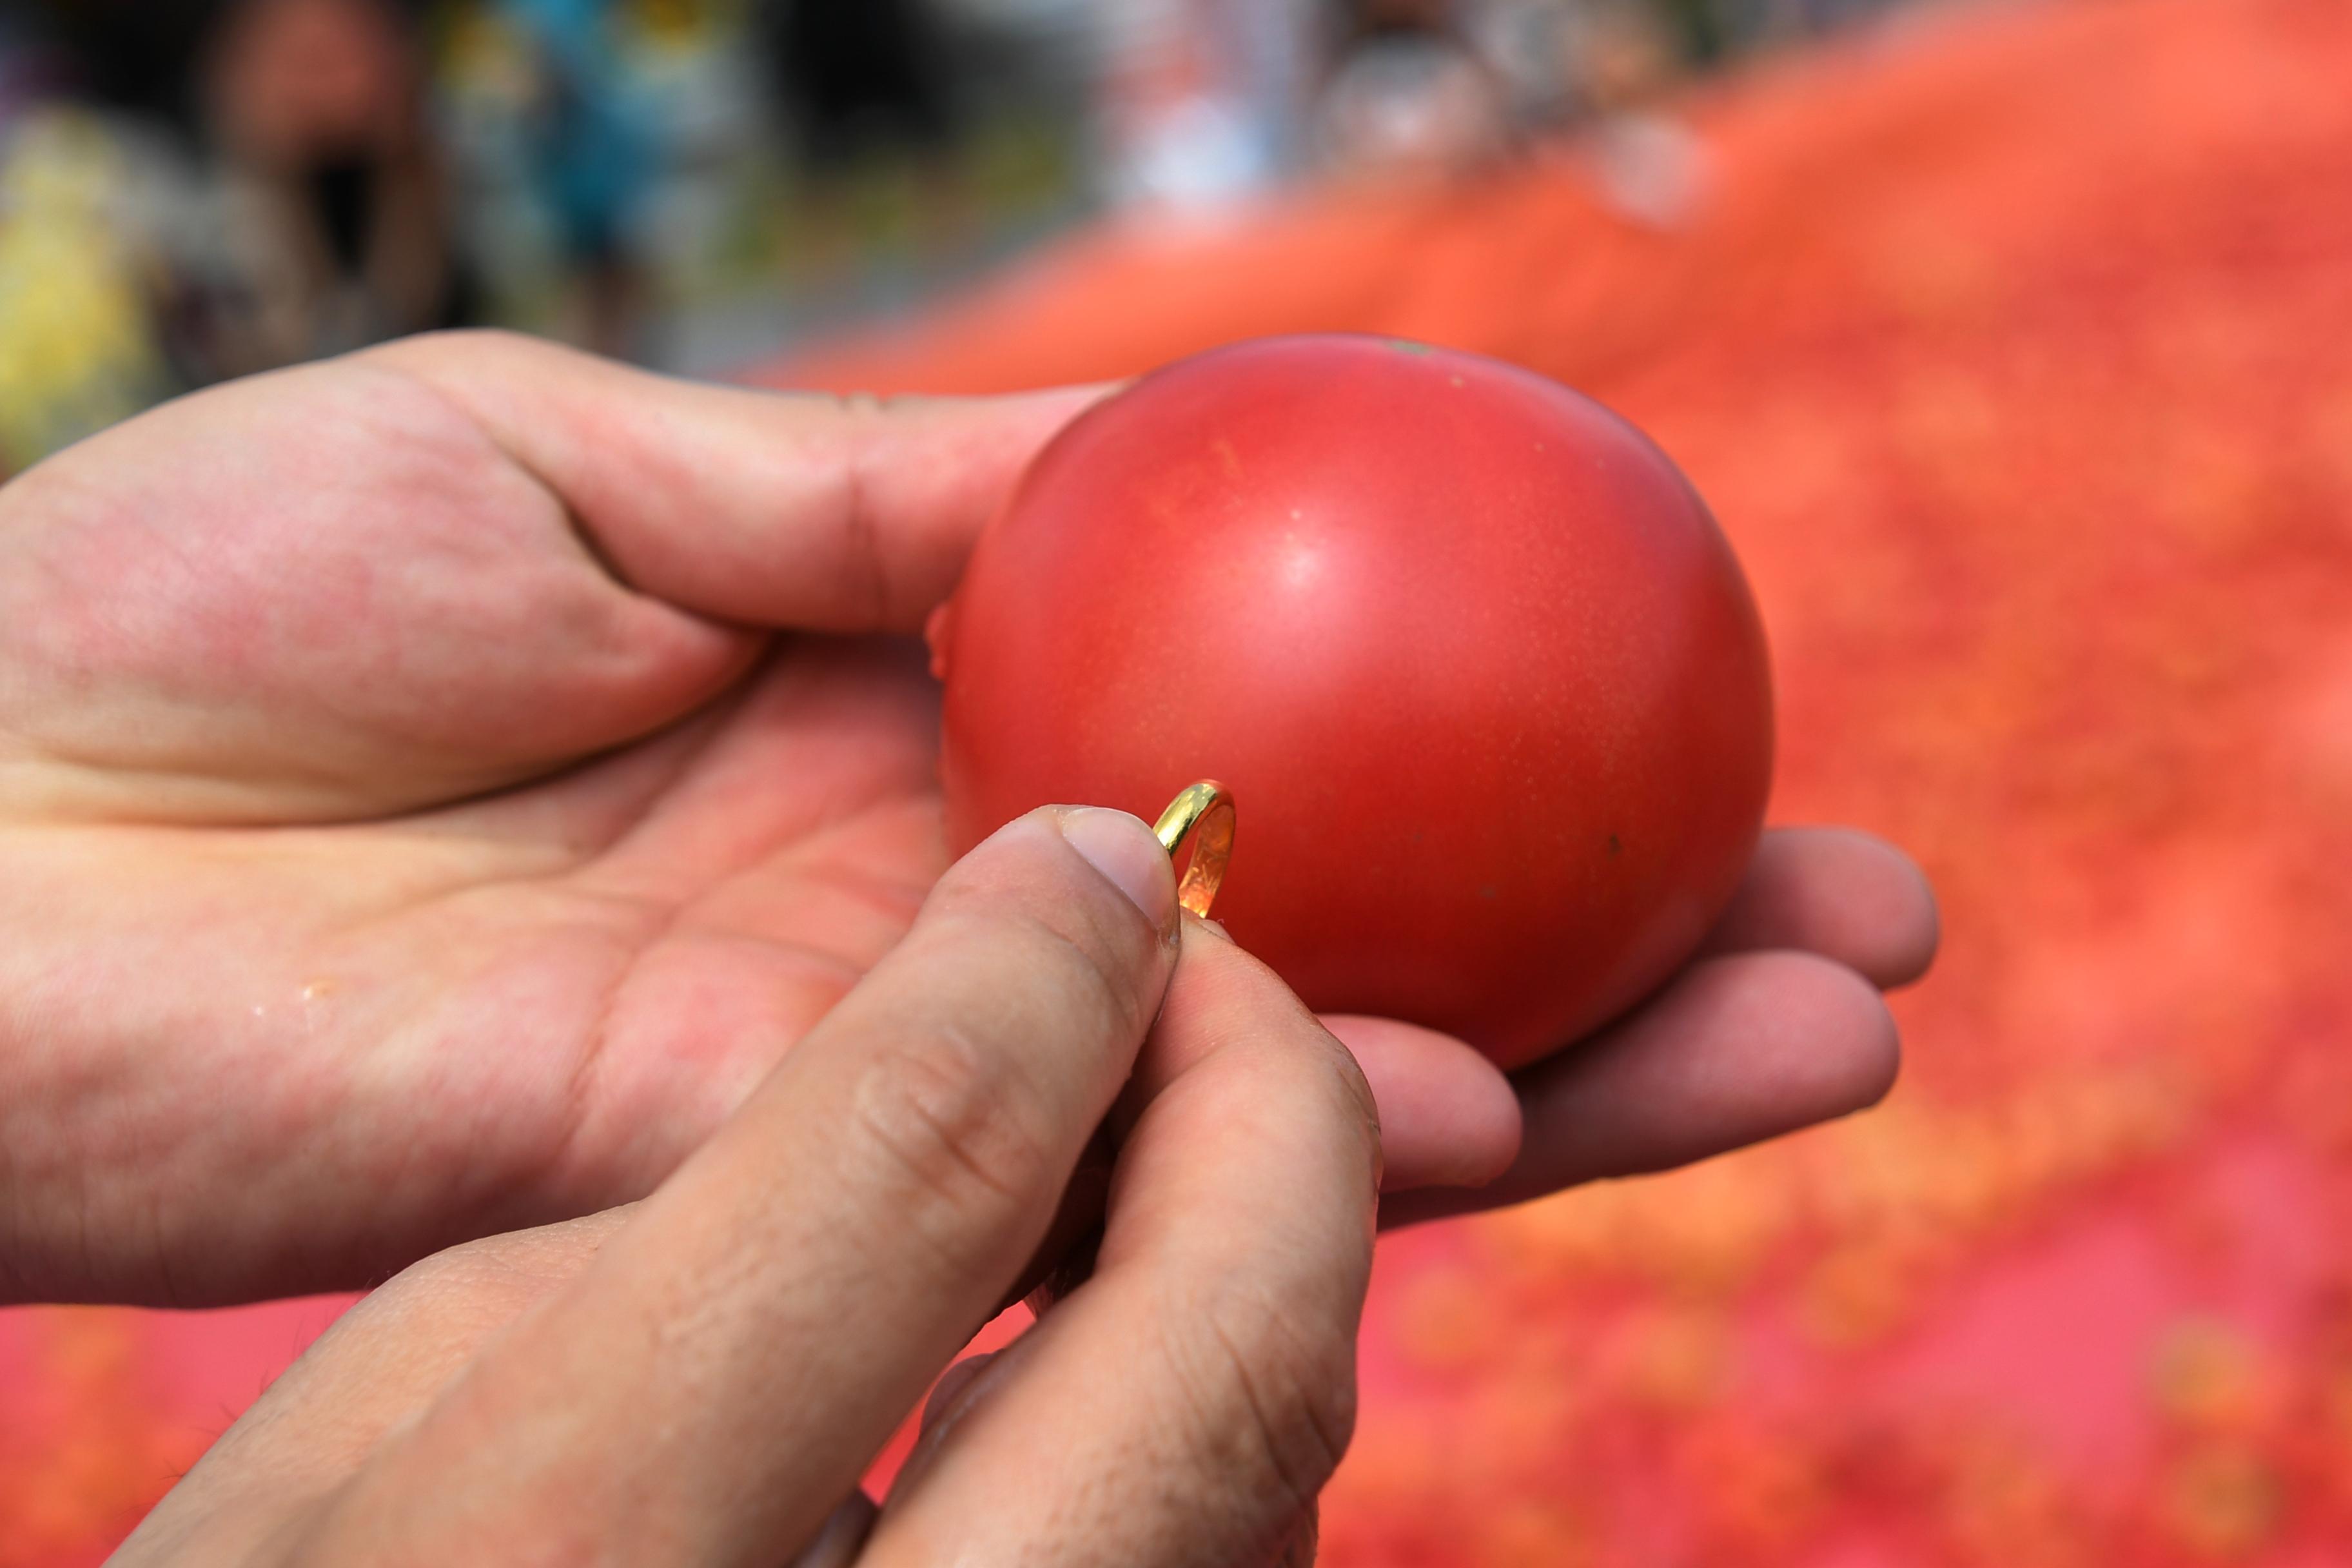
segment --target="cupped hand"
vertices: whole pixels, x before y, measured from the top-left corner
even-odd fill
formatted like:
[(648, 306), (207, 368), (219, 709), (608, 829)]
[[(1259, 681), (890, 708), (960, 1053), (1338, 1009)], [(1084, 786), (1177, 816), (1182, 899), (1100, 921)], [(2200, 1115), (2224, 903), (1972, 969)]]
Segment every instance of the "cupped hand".
[[(166, 1496), (115, 1562), (340, 1567), (400, 1563), (813, 1565), (969, 1563), (1254, 1565), (1310, 1554), (1314, 1500), (1349, 1440), (1356, 1334), (1369, 1277), (1381, 1148), (1368, 1089), (1348, 1054), (1261, 964), (1178, 910), (1170, 863), (1140, 821), (1108, 810), (1045, 808), (1005, 827), (943, 877), (910, 931), (649, 1199), (628, 1210), (466, 1246), (411, 1269), (352, 1311)], [(861, 1472), (945, 1363), (1031, 1269), (1060, 1196), (1108, 1119), (1116, 1156), (1094, 1269), (1013, 1346), (934, 1393), (924, 1437), (878, 1513), (857, 1489)]]
[[(935, 696), (906, 637), (952, 586), (968, 548), (1034, 449), (1095, 392), (884, 405), (677, 384), (512, 337), (429, 337), (198, 395), (83, 443), (0, 489), (0, 1296), (206, 1303), (368, 1283), (456, 1242), (594, 1212), (652, 1191), (900, 937), (945, 863), (934, 771)], [(1329, 1019), (1358, 1056), (1381, 1105), (1390, 1191), (1500, 1179), (1481, 1192), (1399, 1196), (1388, 1215), (1409, 1219), (1705, 1155), (1869, 1103), (1892, 1076), (1894, 1030), (1874, 988), (1915, 975), (1934, 947), (1933, 904), (1907, 861), (1857, 834), (1770, 835), (1712, 951), (1633, 1017), (1508, 1082), (1462, 1044), (1386, 1020)]]

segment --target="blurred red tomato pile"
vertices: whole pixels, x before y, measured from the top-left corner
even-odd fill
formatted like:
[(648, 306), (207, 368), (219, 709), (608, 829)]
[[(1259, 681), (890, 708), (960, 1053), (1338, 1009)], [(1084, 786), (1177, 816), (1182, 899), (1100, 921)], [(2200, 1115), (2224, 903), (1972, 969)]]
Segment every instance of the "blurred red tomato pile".
[[(779, 368), (780, 380), (969, 391), (1128, 373), (1231, 337), (1312, 329), (1375, 330), (1517, 359), (1593, 394), (1650, 431), (1705, 491), (1752, 576), (1772, 638), (1783, 734), (1773, 817), (1856, 821), (1906, 843), (1943, 889), (1948, 944), (1937, 973), (1897, 1005), (1910, 1046), (1906, 1081), (1876, 1114), (1689, 1172), (1392, 1238), (1375, 1285), (1360, 1436), (1325, 1509), (1331, 1564), (2304, 1565), (2352, 1562), (2352, 10), (2335, 0), (2045, 0), (1916, 17), (1861, 42), (1752, 71), (1675, 105), (1681, 125), (1625, 126), (1465, 187), (1315, 197), (1217, 231), (1131, 228), (1088, 237), (908, 333)], [(0, 1328), (0, 1565), (85, 1562), (228, 1417), (176, 1390), (194, 1331), (122, 1313), (44, 1311)], [(1621, 145), (1679, 145), (1676, 203), (1630, 199)]]

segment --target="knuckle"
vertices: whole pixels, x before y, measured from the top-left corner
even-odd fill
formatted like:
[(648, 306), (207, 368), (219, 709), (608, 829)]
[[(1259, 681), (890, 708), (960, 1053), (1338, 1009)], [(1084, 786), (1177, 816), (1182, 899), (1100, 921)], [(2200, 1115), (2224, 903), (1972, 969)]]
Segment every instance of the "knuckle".
[(1183, 1383), (1191, 1393), (1203, 1441), (1213, 1455), (1231, 1460), (1271, 1492), (1284, 1517), (1312, 1508), (1351, 1442), (1358, 1406), (1352, 1340), (1300, 1331), (1280, 1301), (1233, 1292), (1200, 1306)]
[(1082, 1143), (1114, 1090), (1148, 1022), (1147, 1001), (1095, 941), (1055, 929), (1061, 915), (955, 907), (927, 916), (922, 941), (929, 952), (988, 974), (1019, 975), (1017, 985), (959, 981), (951, 996), (933, 995), (877, 1031), (846, 1100), (848, 1146), (874, 1174), (878, 1202), (896, 1205), (891, 1222), (931, 1241), (950, 1271), (976, 1268), (993, 1259), (1013, 1230), (1049, 1217)]
[(1290, 1092), (1350, 1130), (1371, 1155), (1377, 1153), (1381, 1128), (1378, 1105), (1360, 1065), (1346, 1047), (1260, 961), (1223, 944), (1202, 944), (1198, 953), (1224, 971), (1221, 977), (1236, 984), (1226, 1003), (1260, 1010), (1249, 1015), (1264, 1024), (1249, 1062), (1254, 1071), (1270, 1074)]
[(1053, 1182), (1052, 1155), (1019, 1071), (1003, 1052), (989, 1049), (959, 1027), (934, 1026), (877, 1053), (860, 1078), (853, 1102), (853, 1126), (858, 1141), (878, 1157), (887, 1181), (903, 1200), (905, 1222), (936, 1239), (956, 1265), (989, 1249), (995, 1231), (1038, 1206)]
[(1344, 1045), (1316, 1023), (1307, 1032), (1281, 1039), (1279, 1049), (1265, 1050), (1257, 1058), (1256, 1095), (1261, 1104), (1282, 1107), (1293, 1131), (1302, 1127), (1298, 1118), (1312, 1108), (1308, 1123), (1318, 1137), (1329, 1139), (1329, 1158), (1346, 1161), (1363, 1179), (1362, 1196), (1367, 1203), (1376, 1195), (1382, 1164), (1381, 1130), (1378, 1105), (1359, 1064)]
[(498, 1238), (486, 1238), (457, 1246), (409, 1264), (362, 1298), (335, 1327), (346, 1333), (381, 1331), (411, 1337), (456, 1316), (499, 1321), (520, 1310), (541, 1294), (530, 1277), (511, 1267), (508, 1255), (495, 1244)]
[(507, 1235), (469, 1239), (408, 1264), (377, 1290), (376, 1294), (426, 1296), (442, 1290), (471, 1289), (504, 1280), (513, 1272), (513, 1244)]
[(529, 1230), (499, 1234), (461, 1242), (407, 1265), (367, 1299), (430, 1303), (450, 1300), (528, 1302), (572, 1279), (594, 1258), (605, 1239), (624, 1223), (634, 1205)]

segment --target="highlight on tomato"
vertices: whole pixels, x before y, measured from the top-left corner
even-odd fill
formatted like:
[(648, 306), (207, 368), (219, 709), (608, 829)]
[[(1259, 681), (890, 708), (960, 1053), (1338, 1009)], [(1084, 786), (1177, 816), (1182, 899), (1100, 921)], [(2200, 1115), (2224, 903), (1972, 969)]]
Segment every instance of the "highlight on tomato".
[(1038, 457), (930, 628), (935, 667), (945, 681), (942, 764), (951, 848), (960, 853), (1024, 810), (1058, 801), (1117, 805), (1150, 820), (1188, 783), (1213, 776), (1234, 789), (1240, 826), (1216, 916), (1318, 1010), (1391, 1016), (1459, 1035), (1508, 1068), (1554, 1050), (1634, 1003), (1685, 959), (1727, 901), (1754, 848), (1771, 773), (1772, 708), (1764, 633), (1739, 565), (1704, 503), (1669, 459), (1633, 426), (1586, 397), (1531, 372), (1481, 356), (1373, 337), (1306, 336), (1241, 342), (1164, 367), (1080, 416)]

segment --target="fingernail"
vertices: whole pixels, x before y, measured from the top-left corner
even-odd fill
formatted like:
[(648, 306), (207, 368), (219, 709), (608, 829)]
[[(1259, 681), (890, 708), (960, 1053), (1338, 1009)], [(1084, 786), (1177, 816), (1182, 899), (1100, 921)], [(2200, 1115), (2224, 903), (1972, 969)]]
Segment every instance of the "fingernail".
[(1073, 807), (1060, 813), (1059, 828), (1066, 842), (1129, 899), (1158, 931), (1169, 929), (1176, 909), (1174, 877), (1170, 858), (1150, 829), (1136, 817), (1122, 812), (1096, 807)]

